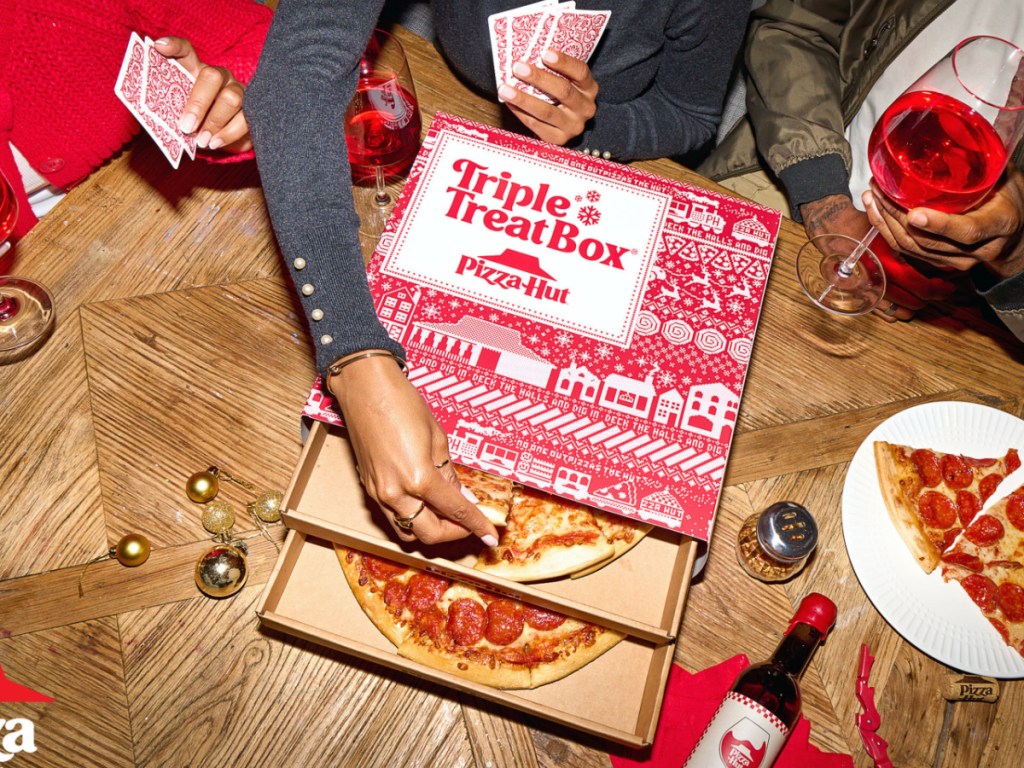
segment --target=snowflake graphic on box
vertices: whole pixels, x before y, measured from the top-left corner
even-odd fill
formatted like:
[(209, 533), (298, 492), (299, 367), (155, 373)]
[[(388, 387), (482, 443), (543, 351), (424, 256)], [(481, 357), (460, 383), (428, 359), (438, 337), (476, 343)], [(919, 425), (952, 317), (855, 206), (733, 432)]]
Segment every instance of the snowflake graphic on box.
[(382, 325), (407, 349), (410, 377), (448, 434), (452, 459), (593, 506), (707, 540), (710, 534), (781, 217), (775, 211), (628, 167), (595, 162), (586, 156), (449, 115), (437, 114), (369, 268), (371, 290)]

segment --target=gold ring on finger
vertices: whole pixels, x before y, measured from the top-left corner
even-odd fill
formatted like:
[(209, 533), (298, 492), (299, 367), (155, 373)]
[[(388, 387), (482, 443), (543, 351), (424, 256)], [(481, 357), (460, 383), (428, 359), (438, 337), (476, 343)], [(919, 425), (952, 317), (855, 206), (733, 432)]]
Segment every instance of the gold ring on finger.
[(397, 515), (393, 517), (394, 522), (398, 527), (407, 532), (413, 530), (413, 522), (417, 516), (423, 512), (426, 506), (426, 502), (422, 502), (418, 509), (410, 515), (405, 517)]

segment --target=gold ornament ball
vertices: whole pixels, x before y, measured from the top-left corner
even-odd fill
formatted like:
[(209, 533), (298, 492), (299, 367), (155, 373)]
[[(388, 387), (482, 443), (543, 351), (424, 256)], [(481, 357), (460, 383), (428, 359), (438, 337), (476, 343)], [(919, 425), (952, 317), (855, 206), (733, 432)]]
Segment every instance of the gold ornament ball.
[(238, 592), (246, 583), (248, 575), (246, 556), (239, 548), (228, 544), (222, 544), (213, 547), (203, 554), (197, 562), (195, 570), (195, 581), (201, 592), (209, 597), (218, 598), (228, 597)]
[(219, 490), (219, 481), (215, 472), (211, 468), (206, 470), (195, 473), (189, 477), (186, 486), (186, 493), (191, 500), (198, 503), (204, 503), (213, 499), (217, 494)]
[(275, 490), (271, 490), (262, 492), (254, 501), (247, 505), (247, 510), (264, 522), (272, 523), (281, 520), (281, 515), (280, 510), (283, 498), (283, 494), (279, 491)]
[(151, 552), (151, 545), (148, 539), (140, 534), (127, 534), (120, 539), (115, 548), (114, 555), (122, 565), (130, 567), (138, 566), (146, 562)]
[(212, 533), (218, 534), (225, 533), (233, 527), (236, 517), (233, 507), (228, 503), (224, 501), (212, 501), (204, 507), (202, 515), (202, 523), (205, 529)]

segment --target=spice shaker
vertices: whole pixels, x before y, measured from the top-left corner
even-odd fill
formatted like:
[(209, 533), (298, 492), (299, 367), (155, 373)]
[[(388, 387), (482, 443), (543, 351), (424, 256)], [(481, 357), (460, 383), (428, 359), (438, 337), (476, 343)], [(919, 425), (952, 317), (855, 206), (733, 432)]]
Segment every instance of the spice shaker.
[(794, 502), (784, 501), (773, 504), (761, 512), (753, 514), (745, 520), (740, 529), (737, 545), (738, 560), (748, 574), (762, 581), (775, 582), (791, 578), (803, 568), (817, 544), (818, 532), (814, 518), (806, 508)]

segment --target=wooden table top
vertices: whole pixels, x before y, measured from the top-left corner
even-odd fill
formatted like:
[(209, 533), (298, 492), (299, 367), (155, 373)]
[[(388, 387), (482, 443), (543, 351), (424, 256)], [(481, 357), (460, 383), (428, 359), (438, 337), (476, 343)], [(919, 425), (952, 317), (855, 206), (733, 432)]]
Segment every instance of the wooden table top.
[[(243, 510), (250, 493), (227, 482), (220, 495), (235, 505), (251, 550), (249, 585), (231, 600), (205, 599), (193, 585), (193, 564), (211, 542), (183, 488), (188, 475), (215, 463), (262, 488), (285, 488), (300, 451), (299, 413), (314, 375), (311, 348), (282, 271), (253, 164), (168, 166), (150, 141), (142, 139), (75, 189), (19, 246), (13, 272), (46, 282), (56, 296), (56, 332), (35, 356), (0, 370), (0, 664), (8, 678), (50, 695), (53, 704), (0, 704), (0, 719), (26, 716), (35, 722), (37, 753), (16, 755), (15, 765), (78, 766), (261, 765), (608, 766), (611, 745), (261, 628), (253, 611), (276, 557), (281, 528), (265, 539)], [(813, 722), (812, 741), (823, 749), (851, 753), (858, 768), (871, 765), (856, 733), (855, 665), (862, 641), (878, 656), (872, 675), (891, 758), (899, 768), (1019, 765), (1024, 682), (1004, 681), (998, 704), (945, 702), (937, 692), (949, 670), (901, 639), (872, 607), (851, 569), (840, 528), (840, 495), (854, 449), (879, 422), (913, 404), (947, 399), (983, 403), (1020, 416), (1024, 407), (1022, 346), (975, 305), (929, 311), (913, 322), (891, 326), (871, 317), (840, 323), (811, 306), (794, 281), (794, 253), (803, 241), (801, 228), (787, 220), (781, 236), (749, 374), (706, 574), (691, 590), (676, 652), (677, 662), (695, 671), (742, 652), (754, 660), (769, 656), (799, 599), (816, 589), (839, 604), (840, 622), (804, 679), (805, 713)], [(813, 511), (820, 525), (819, 552), (809, 569), (783, 586), (752, 581), (737, 565), (733, 544), (741, 519), (778, 499), (796, 499)], [(475, 96), (453, 78), (429, 43), (403, 32), (425, 118), (439, 109), (494, 123), (497, 107)], [(108, 558), (83, 568), (130, 531), (149, 536), (154, 550), (146, 565), (129, 569)], [(710, 185), (671, 161), (641, 165), (663, 175)]]

